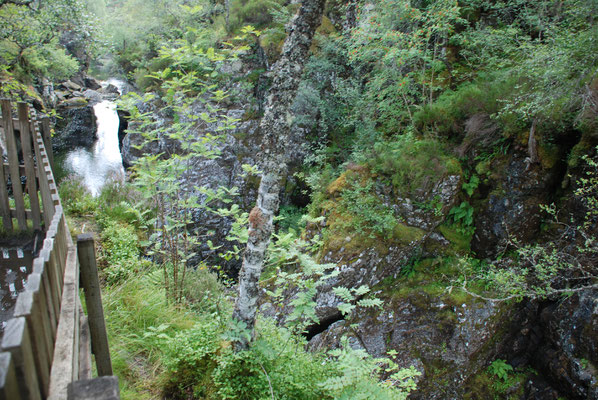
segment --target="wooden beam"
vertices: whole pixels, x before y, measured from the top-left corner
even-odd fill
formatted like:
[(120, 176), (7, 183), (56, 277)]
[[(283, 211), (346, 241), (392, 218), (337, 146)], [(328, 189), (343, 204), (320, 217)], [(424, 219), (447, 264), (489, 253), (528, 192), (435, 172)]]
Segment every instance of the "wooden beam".
[(7, 183), (8, 183), (6, 178), (9, 174), (9, 172), (5, 174), (4, 168), (0, 168), (0, 215), (2, 218), (4, 228), (7, 232), (11, 233), (13, 229), (13, 224), (10, 210), (9, 199), (7, 188)]
[(108, 376), (113, 375), (103, 309), (96, 260), (96, 256), (93, 236), (90, 234), (82, 234), (77, 237), (77, 245), (80, 268), (80, 274), (81, 284), (84, 290), (91, 336), (92, 351), (95, 355), (98, 374), (100, 376)]
[(71, 383), (68, 388), (68, 395), (67, 400), (120, 400), (120, 395), (118, 383), (118, 378), (115, 376), (105, 376), (92, 379), (76, 381)]
[(66, 264), (63, 293), (58, 327), (52, 367), (50, 378), (50, 389), (49, 400), (62, 400), (67, 398), (67, 387), (70, 382), (77, 379), (78, 369), (73, 368), (78, 365), (78, 347), (75, 348), (76, 338), (79, 334), (78, 307), (79, 277), (78, 264), (76, 248), (73, 247), (68, 250), (68, 255)]
[(78, 379), (91, 379), (92, 375), (91, 345), (90, 331), (87, 317), (84, 312), (81, 306), (79, 311), (80, 317), (80, 328), (79, 360), (79, 370)]
[(43, 139), (48, 159), (51, 167), (54, 172), (54, 166), (53, 149), (52, 145), (51, 132), (50, 121), (49, 117), (46, 116), (41, 119), (41, 135)]

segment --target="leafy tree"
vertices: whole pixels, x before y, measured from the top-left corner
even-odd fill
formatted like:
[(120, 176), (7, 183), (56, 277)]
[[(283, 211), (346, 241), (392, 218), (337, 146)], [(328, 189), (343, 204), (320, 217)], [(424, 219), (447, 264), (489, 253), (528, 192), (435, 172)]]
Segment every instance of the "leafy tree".
[[(160, 85), (164, 107), (160, 110), (160, 114), (173, 116), (173, 120), (166, 126), (156, 121), (152, 112), (141, 113), (136, 105), (141, 101), (145, 103), (152, 101), (156, 95), (146, 94), (143, 98), (133, 93), (121, 104), (131, 112), (132, 121), (137, 123), (137, 128), (129, 129), (130, 133), (143, 135), (144, 141), (141, 150), (155, 143), (160, 150), (156, 153), (145, 152), (136, 162), (134, 168), (134, 182), (143, 195), (144, 206), (150, 210), (147, 223), (153, 228), (148, 243), (149, 253), (162, 266), (165, 291), (169, 300), (179, 304), (182, 300), (186, 272), (191, 262), (196, 256), (195, 251), (203, 239), (190, 229), (199, 210), (233, 216), (241, 214), (239, 208), (235, 207), (228, 211), (214, 207), (231, 202), (231, 197), (236, 196), (236, 188), (219, 187), (215, 189), (204, 187), (191, 187), (185, 183), (198, 158), (211, 159), (218, 156), (217, 144), (222, 138), (220, 134), (233, 127), (234, 121), (220, 112), (219, 103), (227, 97), (226, 93), (215, 89), (213, 84), (215, 64), (235, 55), (228, 51), (217, 51), (212, 48), (202, 51), (195, 44), (179, 40), (176, 47), (160, 49), (160, 58), (168, 62), (168, 67), (151, 75)], [(215, 134), (205, 133), (198, 134), (196, 127), (200, 124), (217, 124), (219, 128)], [(210, 112), (196, 115), (191, 107), (196, 102), (204, 102)]]
[(22, 81), (30, 83), (33, 77), (48, 77), (53, 80), (64, 80), (79, 70), (79, 66), (76, 60), (69, 56), (60, 42), (61, 36), (67, 31), (71, 34), (77, 35), (80, 41), (90, 48), (93, 44), (94, 28), (94, 21), (87, 12), (84, 3), (78, 0), (54, 0), (46, 2), (17, 2), (3, 3), (0, 7), (0, 63), (10, 72), (15, 74)]
[(289, 27), (289, 35), (285, 41), (281, 57), (272, 68), (272, 84), (260, 126), (263, 137), (263, 150), (262, 173), (256, 204), (249, 215), (249, 237), (243, 259), (242, 269), (240, 273), (238, 294), (233, 315), (236, 325), (242, 325), (251, 333), (250, 337), (242, 336), (234, 344), (237, 351), (247, 349), (254, 330), (259, 292), (258, 283), (263, 267), (266, 251), (271, 238), (273, 219), (278, 210), (281, 182), (286, 174), (290, 157), (288, 146), (292, 138), (288, 119), (288, 115), (298, 87), (305, 62), (316, 29), (320, 24), (325, 2), (321, 0), (305, 0), (295, 17), (291, 21)]

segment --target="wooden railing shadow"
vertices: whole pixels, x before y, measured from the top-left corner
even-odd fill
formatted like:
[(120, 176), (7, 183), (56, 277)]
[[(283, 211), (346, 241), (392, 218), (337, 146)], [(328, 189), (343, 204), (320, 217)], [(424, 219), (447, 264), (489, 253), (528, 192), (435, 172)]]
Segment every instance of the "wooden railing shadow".
[[(62, 208), (51, 166), (52, 162), (49, 120), (37, 118), (26, 103), (17, 103), (17, 119), (13, 119), (12, 104), (7, 100), (0, 100), (2, 111), (1, 123), (8, 163), (0, 167), (0, 216), (5, 233), (36, 231), (46, 231), (43, 245), (33, 264), (24, 289), (18, 296), (13, 317), (7, 322), (0, 347), (0, 400), (41, 399), (67, 399), (67, 389), (74, 382), (91, 378), (91, 343), (90, 336), (94, 336), (94, 352), (100, 375), (112, 375), (97, 276), (93, 239), (86, 235), (79, 243), (80, 253), (72, 241)], [(83, 281), (89, 316), (94, 319), (92, 335), (79, 299), (80, 266), (85, 272)], [(116, 396), (99, 398), (118, 398), (118, 382), (114, 379), (101, 381), (108, 391)], [(70, 390), (68, 398), (77, 398), (77, 394)], [(27, 178), (23, 189), (22, 175)], [(89, 283), (95, 273), (94, 285)]]

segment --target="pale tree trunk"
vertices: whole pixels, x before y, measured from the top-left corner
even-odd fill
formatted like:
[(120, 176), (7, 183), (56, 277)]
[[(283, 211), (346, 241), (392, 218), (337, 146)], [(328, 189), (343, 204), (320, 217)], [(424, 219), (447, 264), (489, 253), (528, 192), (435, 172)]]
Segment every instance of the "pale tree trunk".
[[(266, 251), (270, 241), (273, 217), (278, 211), (281, 182), (286, 175), (290, 152), (291, 134), (289, 123), (291, 119), (290, 108), (295, 96), (316, 28), (320, 26), (325, 0), (304, 0), (298, 12), (289, 23), (287, 30), (288, 34), (280, 58), (273, 66), (271, 71), (272, 83), (267, 99), (263, 117), (260, 123), (260, 131), (263, 136), (261, 169), (262, 173), (256, 204), (249, 215), (249, 237), (239, 278), (238, 295), (233, 313), (233, 319), (244, 324), (251, 332), (253, 338), (259, 291), (259, 280), (262, 270)], [(234, 345), (236, 351), (247, 349), (249, 345), (248, 339), (240, 339)]]

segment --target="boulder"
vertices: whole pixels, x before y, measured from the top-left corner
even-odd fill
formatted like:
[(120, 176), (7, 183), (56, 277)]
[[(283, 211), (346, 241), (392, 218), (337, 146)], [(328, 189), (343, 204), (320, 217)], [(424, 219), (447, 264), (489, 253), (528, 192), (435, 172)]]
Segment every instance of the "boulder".
[[(93, 108), (87, 105), (82, 107), (59, 107), (58, 112), (61, 118), (57, 120), (55, 127), (55, 134), (53, 138), (53, 149), (55, 153), (72, 149), (79, 147), (90, 148), (94, 144), (97, 139), (96, 130), (97, 130), (96, 119)], [(71, 102), (76, 99), (70, 99), (65, 102)], [(86, 100), (82, 98), (86, 104)]]
[(59, 103), (58, 108), (60, 110), (85, 107), (88, 105), (87, 99), (81, 96), (82, 97), (75, 97), (67, 98), (61, 102)]
[(83, 97), (84, 97), (88, 100), (90, 105), (94, 105), (99, 103), (103, 101), (104, 99), (102, 95), (102, 94), (97, 91), (89, 89), (88, 89), (83, 92)]
[(72, 80), (68, 80), (64, 82), (60, 85), (67, 89), (73, 91), (80, 91), (82, 90), (82, 86), (78, 84), (71, 81)]
[(86, 74), (83, 78), (84, 84), (85, 87), (92, 90), (98, 90), (102, 87), (100, 83), (94, 78), (87, 75)]
[(117, 87), (111, 84), (106, 85), (108, 86), (102, 87), (98, 90), (98, 91), (103, 94), (114, 94), (118, 95), (119, 93), (119, 91)]

